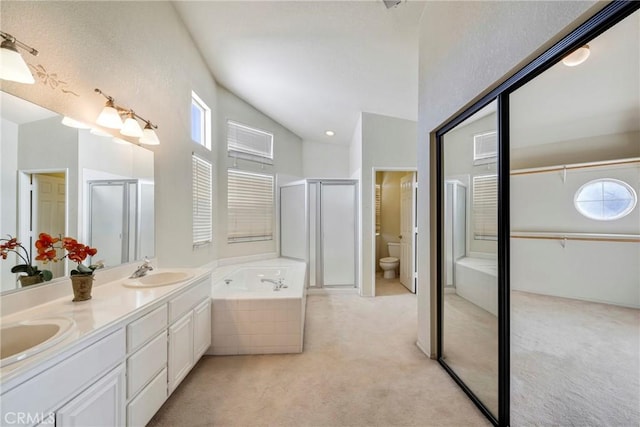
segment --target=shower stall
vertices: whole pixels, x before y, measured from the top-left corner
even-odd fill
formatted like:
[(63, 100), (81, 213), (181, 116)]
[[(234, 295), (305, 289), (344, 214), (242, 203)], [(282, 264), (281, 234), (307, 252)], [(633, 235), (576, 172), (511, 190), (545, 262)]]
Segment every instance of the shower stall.
[(445, 287), (456, 288), (456, 262), (460, 259), (465, 257), (466, 253), (466, 224), (467, 188), (462, 182), (455, 180), (448, 180), (445, 184), (444, 229), (445, 245), (446, 251), (444, 255), (445, 261)]
[(309, 179), (288, 184), (280, 187), (280, 256), (304, 260), (309, 264), (308, 288), (337, 287), (357, 287), (358, 280), (357, 273), (358, 248), (357, 237), (358, 212), (357, 207), (357, 180), (318, 179)]
[(154, 256), (154, 184), (140, 180), (100, 180), (88, 181), (88, 240), (90, 246), (98, 248), (96, 259), (103, 260), (106, 265), (115, 265)]

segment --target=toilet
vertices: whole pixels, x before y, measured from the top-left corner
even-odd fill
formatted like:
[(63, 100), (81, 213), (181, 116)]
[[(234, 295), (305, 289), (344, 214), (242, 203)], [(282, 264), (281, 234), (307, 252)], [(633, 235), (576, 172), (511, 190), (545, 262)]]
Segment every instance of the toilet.
[(400, 243), (389, 242), (387, 245), (390, 257), (385, 257), (380, 259), (379, 264), (384, 272), (384, 279), (391, 279), (396, 278), (396, 271), (399, 267), (400, 247)]

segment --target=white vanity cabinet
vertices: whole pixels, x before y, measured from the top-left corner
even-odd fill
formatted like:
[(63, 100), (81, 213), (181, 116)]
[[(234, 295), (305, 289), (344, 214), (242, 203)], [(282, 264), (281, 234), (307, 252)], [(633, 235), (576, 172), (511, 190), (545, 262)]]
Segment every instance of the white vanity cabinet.
[[(211, 276), (207, 273), (199, 279), (145, 305), (136, 314), (132, 312), (107, 324), (100, 330), (95, 330), (93, 334), (54, 355), (44, 364), (37, 364), (0, 386), (0, 425), (76, 427), (99, 426), (145, 426), (209, 347), (211, 338)], [(110, 304), (118, 304), (124, 297), (118, 288)], [(139, 294), (128, 294), (128, 298), (135, 301), (149, 290), (136, 290)], [(98, 311), (110, 302), (105, 299), (96, 304)], [(132, 292), (123, 288), (122, 292)]]
[(169, 395), (173, 392), (210, 345), (211, 341), (210, 327), (211, 323), (211, 303), (210, 292), (211, 286), (210, 279), (209, 278), (169, 302), (169, 315), (171, 324), (169, 328), (168, 338), (169, 342), (168, 389)]
[(125, 370), (123, 364), (119, 366), (77, 396), (56, 412), (56, 427), (76, 427), (99, 426), (111, 427), (124, 425), (124, 410), (123, 412)]
[(81, 349), (73, 348), (57, 356), (57, 363), (2, 394), (0, 398), (1, 402), (2, 424), (29, 426), (39, 424), (52, 426), (54, 419), (57, 426), (122, 425), (125, 399), (123, 362), (125, 355), (125, 335), (122, 327)]

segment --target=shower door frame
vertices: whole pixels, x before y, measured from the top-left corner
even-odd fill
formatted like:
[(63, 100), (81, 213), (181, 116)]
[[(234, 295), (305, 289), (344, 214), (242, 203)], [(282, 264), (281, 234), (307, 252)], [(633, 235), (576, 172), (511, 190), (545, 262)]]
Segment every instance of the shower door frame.
[[(489, 420), (496, 426), (510, 426), (510, 257), (510, 225), (509, 194), (510, 177), (509, 120), (509, 96), (513, 92), (559, 62), (563, 57), (606, 31), (640, 8), (640, 2), (617, 0), (608, 4), (554, 45), (521, 69), (513, 74), (492, 90), (480, 97), (461, 113), (449, 119), (442, 125), (431, 132), (432, 153), (436, 153), (431, 163), (432, 173), (435, 183), (431, 190), (431, 196), (436, 201), (434, 233), (436, 237), (436, 256), (432, 259), (431, 270), (435, 271), (436, 303), (436, 315), (434, 328), (436, 335), (436, 359)], [(497, 101), (498, 137), (498, 309), (498, 417), (493, 416), (489, 410), (445, 361), (442, 354), (443, 310), (444, 288), (443, 284), (444, 248), (443, 228), (444, 222), (444, 200), (443, 151), (444, 135), (496, 99)]]

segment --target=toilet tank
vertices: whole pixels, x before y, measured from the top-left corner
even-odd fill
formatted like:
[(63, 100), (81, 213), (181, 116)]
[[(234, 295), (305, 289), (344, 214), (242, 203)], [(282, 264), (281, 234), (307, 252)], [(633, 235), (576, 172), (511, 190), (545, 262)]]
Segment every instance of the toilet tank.
[(400, 258), (400, 243), (394, 242), (390, 242), (387, 244), (388, 248), (389, 256), (392, 257)]

